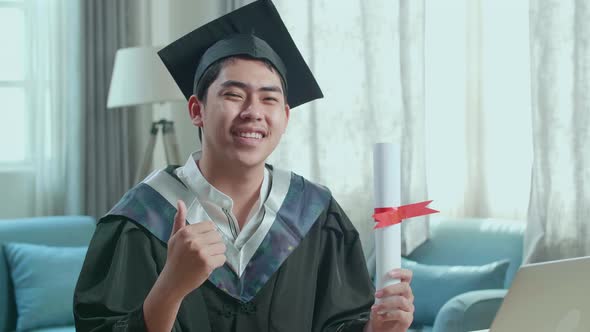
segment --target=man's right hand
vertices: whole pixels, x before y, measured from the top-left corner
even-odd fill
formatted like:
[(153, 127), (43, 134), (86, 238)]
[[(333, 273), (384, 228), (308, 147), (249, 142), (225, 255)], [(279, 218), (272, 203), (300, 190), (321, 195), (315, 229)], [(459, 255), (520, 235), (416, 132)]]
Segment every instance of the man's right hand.
[(225, 254), (226, 248), (220, 234), (212, 221), (206, 221), (188, 225), (186, 223), (186, 207), (183, 201), (179, 200), (177, 203), (177, 212), (175, 216), (172, 232), (168, 244), (167, 259), (162, 274), (163, 280), (176, 294), (182, 298), (205, 282), (214, 269), (222, 266), (226, 260)]
[(168, 244), (167, 259), (163, 270), (143, 304), (144, 321), (148, 332), (171, 331), (182, 301), (186, 295), (204, 283), (213, 270), (223, 265), (226, 259), (224, 254), (226, 249), (221, 237), (213, 222), (208, 221), (190, 225), (186, 225), (186, 207), (183, 201), (178, 201), (172, 232)]

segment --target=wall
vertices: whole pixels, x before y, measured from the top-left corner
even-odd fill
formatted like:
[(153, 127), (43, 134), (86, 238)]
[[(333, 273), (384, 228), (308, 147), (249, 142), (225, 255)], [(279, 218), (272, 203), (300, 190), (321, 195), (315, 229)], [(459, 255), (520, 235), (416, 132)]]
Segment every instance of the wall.
[(33, 208), (32, 202), (33, 192), (33, 181), (32, 172), (28, 172), (20, 170), (8, 170), (0, 170), (0, 183), (2, 187), (0, 190), (1, 195), (0, 200), (0, 218), (14, 218), (30, 216), (30, 212)]

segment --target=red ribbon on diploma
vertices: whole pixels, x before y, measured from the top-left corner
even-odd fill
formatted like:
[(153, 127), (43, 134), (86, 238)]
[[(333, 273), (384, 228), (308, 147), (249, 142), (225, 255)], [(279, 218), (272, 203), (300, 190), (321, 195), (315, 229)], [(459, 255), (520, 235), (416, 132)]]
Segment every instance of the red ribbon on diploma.
[(428, 208), (427, 205), (430, 204), (432, 200), (422, 202), (405, 205), (397, 207), (393, 207), (375, 208), (374, 211), (373, 217), (376, 223), (375, 229), (381, 228), (400, 223), (401, 221), (409, 218), (431, 214), (439, 212), (439, 211)]

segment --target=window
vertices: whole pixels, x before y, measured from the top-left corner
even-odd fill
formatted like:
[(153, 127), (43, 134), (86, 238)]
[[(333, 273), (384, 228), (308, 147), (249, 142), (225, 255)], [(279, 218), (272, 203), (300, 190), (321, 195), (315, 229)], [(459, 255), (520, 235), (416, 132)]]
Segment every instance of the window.
[[(0, 182), (13, 184), (0, 186), (5, 190), (0, 191), (0, 209), (3, 217), (58, 214), (63, 213), (65, 189), (71, 180), (74, 187), (79, 175), (78, 163), (79, 157), (80, 103), (81, 19), (81, 1), (59, 0), (0, 0), (0, 114), (2, 118), (0, 133)], [(73, 166), (68, 166), (67, 162), (72, 162)]]
[(0, 52), (0, 115), (3, 120), (0, 132), (0, 165), (23, 165), (30, 161), (29, 123), (26, 103), (30, 92), (30, 76), (28, 52), (27, 52), (29, 36), (27, 34), (27, 3), (23, 1), (0, 1), (0, 45), (2, 45), (2, 52)]

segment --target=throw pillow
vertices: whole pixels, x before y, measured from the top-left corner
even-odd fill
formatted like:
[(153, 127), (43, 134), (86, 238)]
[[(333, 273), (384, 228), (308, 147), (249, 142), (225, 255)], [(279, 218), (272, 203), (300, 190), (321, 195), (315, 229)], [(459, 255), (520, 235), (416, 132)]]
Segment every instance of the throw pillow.
[(469, 291), (485, 289), (502, 289), (504, 285), (507, 270), (510, 264), (510, 260), (504, 260), (480, 266), (459, 266), (427, 265), (415, 262), (404, 258), (402, 261), (402, 267), (413, 271), (413, 278), (411, 284), (412, 289), (415, 297), (414, 302), (415, 307), (414, 322), (417, 325), (425, 325), (432, 326), (438, 312), (445, 303), (452, 298), (458, 295)]
[(8, 243), (3, 245), (14, 288), (18, 316), (17, 321), (17, 331), (44, 328), (54, 326), (74, 325), (73, 310), (73, 299), (74, 289), (87, 251), (87, 247), (53, 247), (42, 245), (19, 243)]

